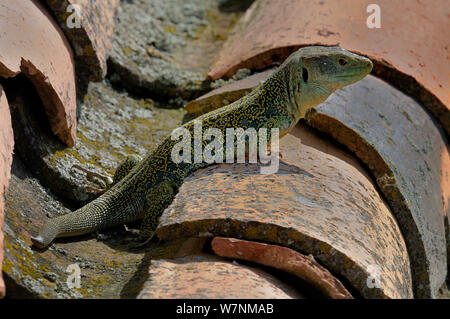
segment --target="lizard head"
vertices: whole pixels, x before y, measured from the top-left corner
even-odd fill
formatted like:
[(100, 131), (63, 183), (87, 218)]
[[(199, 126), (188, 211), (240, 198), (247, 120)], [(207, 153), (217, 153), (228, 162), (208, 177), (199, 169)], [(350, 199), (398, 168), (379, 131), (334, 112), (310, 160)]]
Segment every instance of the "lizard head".
[(315, 106), (321, 103), (327, 99), (329, 95), (338, 89), (350, 84), (357, 82), (371, 72), (373, 65), (369, 59), (350, 52), (339, 47), (331, 47), (313, 46), (301, 48), (291, 55), (285, 63), (288, 64), (289, 74), (290, 93), (294, 100), (300, 113), (303, 114), (306, 110)]

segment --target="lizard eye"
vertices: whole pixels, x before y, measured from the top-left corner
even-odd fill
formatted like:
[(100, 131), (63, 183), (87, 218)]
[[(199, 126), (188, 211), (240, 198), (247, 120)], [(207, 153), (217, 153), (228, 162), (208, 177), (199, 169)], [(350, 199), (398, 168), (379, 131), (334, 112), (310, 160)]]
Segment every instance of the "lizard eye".
[(345, 66), (347, 63), (347, 61), (345, 59), (341, 58), (338, 60), (338, 62), (341, 66)]
[(302, 68), (302, 77), (305, 83), (307, 83), (308, 79), (308, 72), (306, 68)]

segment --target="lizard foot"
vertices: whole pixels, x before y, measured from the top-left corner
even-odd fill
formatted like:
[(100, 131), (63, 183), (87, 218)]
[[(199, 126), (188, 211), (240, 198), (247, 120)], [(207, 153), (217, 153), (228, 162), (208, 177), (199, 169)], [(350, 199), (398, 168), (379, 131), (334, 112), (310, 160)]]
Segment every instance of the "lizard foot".
[(100, 194), (102, 194), (113, 184), (113, 180), (109, 176), (105, 176), (94, 172), (92, 172), (78, 165), (74, 165), (71, 167), (79, 170), (87, 174), (87, 179), (92, 182), (101, 187), (99, 188), (92, 187), (88, 185), (85, 189), (88, 191)]

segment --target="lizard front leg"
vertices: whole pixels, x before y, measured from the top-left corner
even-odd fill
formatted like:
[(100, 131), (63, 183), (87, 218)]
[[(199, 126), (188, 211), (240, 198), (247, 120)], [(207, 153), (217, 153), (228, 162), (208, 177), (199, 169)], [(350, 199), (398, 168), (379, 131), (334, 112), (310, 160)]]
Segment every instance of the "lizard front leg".
[(160, 183), (154, 187), (147, 193), (145, 206), (142, 224), (139, 233), (138, 241), (143, 243), (138, 244), (139, 247), (143, 246), (149, 242), (154, 236), (156, 228), (159, 222), (159, 219), (165, 208), (167, 208), (173, 200), (175, 193), (175, 186), (171, 182), (166, 180)]

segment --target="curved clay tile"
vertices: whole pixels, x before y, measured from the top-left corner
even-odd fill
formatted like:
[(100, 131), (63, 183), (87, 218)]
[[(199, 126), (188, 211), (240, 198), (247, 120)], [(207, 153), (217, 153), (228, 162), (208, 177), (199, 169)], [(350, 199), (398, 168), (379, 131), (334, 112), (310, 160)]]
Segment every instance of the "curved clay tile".
[(288, 248), (276, 245), (270, 245), (252, 241), (248, 241), (232, 238), (215, 237), (211, 243), (212, 248), (216, 254), (222, 257), (244, 260), (276, 268), (294, 275), (310, 284), (329, 298), (338, 299), (352, 299), (353, 297), (340, 281), (331, 274), (328, 270), (321, 266), (310, 256), (306, 256)]
[(303, 295), (285, 283), (273, 276), (257, 268), (236, 264), (213, 255), (194, 255), (171, 260), (164, 259), (152, 261), (148, 274), (148, 278), (137, 298), (142, 299), (227, 299), (304, 299)]
[(76, 96), (74, 66), (72, 51), (64, 35), (48, 13), (37, 0), (23, 1), (0, 0), (0, 12), (2, 12), (2, 19), (0, 19), (0, 28), (1, 32), (0, 41), (0, 77), (12, 77), (22, 72), (31, 80), (38, 91), (45, 108), (54, 134), (69, 146), (74, 146), (76, 135)]
[(415, 291), (418, 297), (434, 297), (445, 280), (447, 271), (445, 231), (444, 222), (446, 215), (443, 198), (449, 197), (449, 189), (442, 188), (442, 183), (449, 178), (450, 170), (448, 163), (449, 154), (444, 133), (440, 131), (425, 110), (415, 101), (377, 78), (369, 77), (332, 96), (316, 109), (317, 113), (311, 113), (308, 122), (314, 127), (329, 134), (339, 142), (345, 145), (359, 157), (371, 170), (378, 185), (388, 201), (399, 224), (406, 242), (411, 262)]
[[(388, 200), (405, 238), (409, 251), (413, 272), (413, 278), (418, 296), (434, 296), (444, 281), (446, 274), (445, 231), (449, 240), (448, 225), (446, 232), (443, 220), (448, 224), (450, 189), (450, 161), (445, 134), (439, 130), (432, 119), (418, 103), (377, 78), (369, 76), (359, 82), (338, 91), (308, 115), (308, 123), (317, 129), (333, 136), (336, 140), (345, 145), (365, 163), (375, 177), (378, 185)], [(223, 87), (187, 104), (187, 109), (201, 114), (207, 105), (210, 110), (223, 106), (223, 101), (231, 101), (240, 97), (240, 92), (247, 91), (269, 76), (272, 71), (266, 71), (253, 78), (249, 78)], [(214, 98), (216, 92), (221, 99)]]
[[(77, 61), (77, 65), (82, 69), (82, 73), (91, 81), (101, 81), (107, 73), (107, 62), (108, 52), (112, 46), (112, 42), (114, 27), (114, 13), (120, 0), (97, 1), (93, 0), (82, 1), (76, 0), (46, 0), (58, 20), (60, 26), (71, 43), (74, 49), (74, 53)], [(74, 18), (75, 10), (71, 5), (77, 5), (80, 13), (79, 17), (80, 27), (72, 27), (72, 23), (78, 21)], [(67, 23), (69, 17), (71, 23)]]
[[(219, 164), (196, 172), (185, 180), (172, 204), (164, 211), (157, 229), (158, 237), (162, 239), (201, 236), (225, 236), (276, 244), (288, 247), (306, 254), (310, 254), (334, 274), (344, 277), (364, 298), (413, 298), (408, 252), (399, 228), (389, 209), (369, 179), (357, 168), (358, 164), (348, 155), (333, 156), (306, 144), (319, 145), (324, 141), (307, 133), (299, 126), (291, 133), (280, 140), (280, 151), (283, 156), (277, 173), (265, 175), (260, 173), (260, 166), (255, 164)], [(380, 280), (376, 286), (369, 284), (373, 271), (377, 271)], [(330, 153), (339, 153), (331, 143), (326, 147)], [(301, 144), (298, 136), (310, 140)]]
[(249, 93), (259, 82), (267, 79), (276, 69), (270, 69), (264, 72), (254, 74), (243, 79), (223, 86), (213, 90), (202, 96), (196, 99), (191, 101), (184, 106), (187, 112), (194, 116), (198, 116), (209, 112), (234, 101)]
[(0, 126), (0, 299), (5, 295), (5, 288), (2, 276), (3, 246), (3, 233), (2, 231), (3, 227), (5, 196), (9, 185), (12, 156), (14, 145), (14, 141), (12, 128), (9, 107), (3, 88), (0, 85), (0, 119), (1, 117)]
[(317, 0), (301, 0), (297, 1), (279, 0), (257, 0), (250, 7), (235, 30), (235, 34), (228, 39), (209, 74), (212, 79), (216, 79), (234, 74), (239, 68), (261, 69), (270, 66), (273, 62), (282, 60), (300, 46), (315, 45), (339, 45), (344, 48), (370, 57), (374, 63), (374, 73), (421, 102), (441, 123), (446, 131), (450, 135), (450, 96), (448, 88), (450, 84), (449, 55), (450, 41), (449, 6), (447, 0), (435, 0), (432, 4), (417, 0), (403, 1), (380, 0), (376, 2), (381, 7), (381, 28), (368, 28), (366, 22), (370, 14), (366, 12), (369, 2), (365, 0), (346, 1), (336, 0), (327, 1)]

